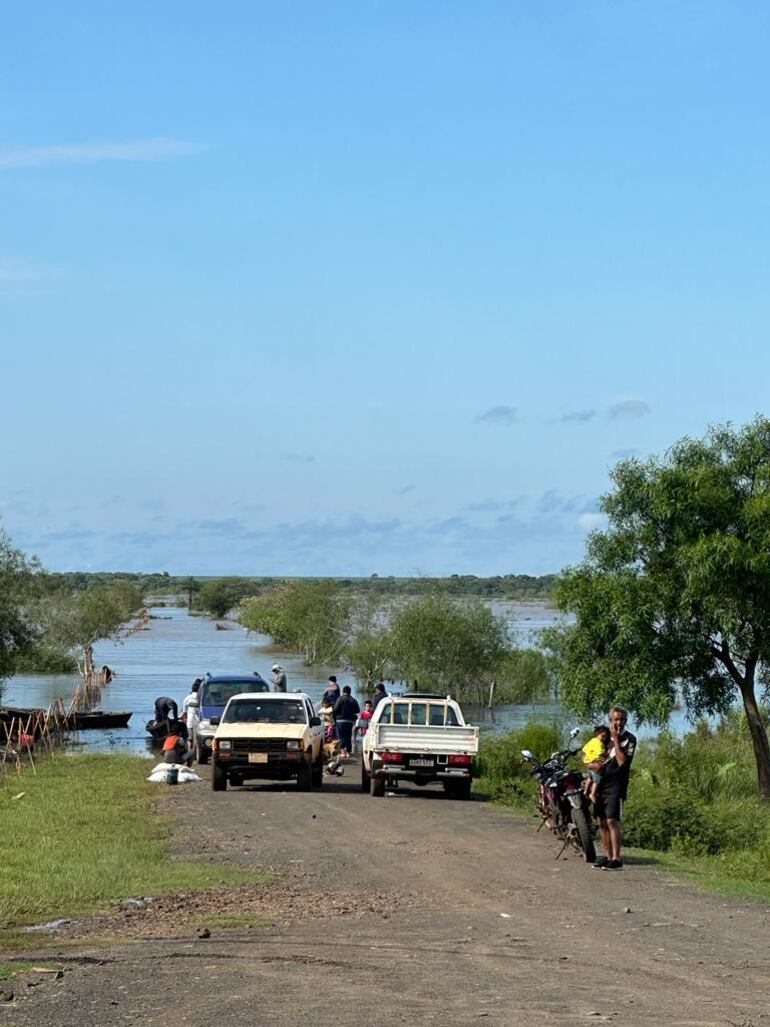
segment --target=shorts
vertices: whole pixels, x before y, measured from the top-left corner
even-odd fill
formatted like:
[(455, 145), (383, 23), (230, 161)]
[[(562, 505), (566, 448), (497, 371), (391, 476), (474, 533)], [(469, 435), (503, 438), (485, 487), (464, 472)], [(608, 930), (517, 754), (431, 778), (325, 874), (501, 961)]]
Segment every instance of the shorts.
[(622, 809), (624, 798), (620, 786), (605, 786), (600, 791), (598, 796), (594, 803), (594, 815), (600, 819), (614, 820), (620, 822), (622, 818)]
[(588, 773), (591, 781), (596, 784), (600, 784), (602, 781), (602, 775), (600, 771), (589, 770)]

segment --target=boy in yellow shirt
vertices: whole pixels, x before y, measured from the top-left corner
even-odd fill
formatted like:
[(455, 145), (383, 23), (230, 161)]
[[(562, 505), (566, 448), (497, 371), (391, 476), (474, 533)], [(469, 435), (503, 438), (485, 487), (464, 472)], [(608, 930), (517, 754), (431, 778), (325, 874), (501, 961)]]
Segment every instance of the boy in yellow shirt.
[(602, 766), (606, 762), (608, 745), (610, 740), (610, 732), (608, 726), (600, 725), (594, 728), (592, 737), (582, 748), (582, 759), (587, 768), (590, 781), (587, 785), (586, 794), (591, 801), (595, 802), (601, 780)]

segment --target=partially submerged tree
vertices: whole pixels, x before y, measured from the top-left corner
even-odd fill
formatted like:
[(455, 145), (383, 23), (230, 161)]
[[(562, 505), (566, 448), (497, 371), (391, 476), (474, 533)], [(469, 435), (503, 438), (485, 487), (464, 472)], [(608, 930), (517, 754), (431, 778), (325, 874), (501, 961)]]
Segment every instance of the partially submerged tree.
[(0, 527), (0, 699), (3, 693), (5, 679), (14, 673), (20, 659), (31, 651), (36, 640), (36, 630), (32, 619), (29, 614), (29, 604), (37, 565), (26, 557), (22, 551), (14, 547), (8, 534)]
[(350, 617), (349, 637), (344, 647), (343, 656), (345, 663), (354, 673), (367, 690), (371, 690), (378, 681), (393, 677), (398, 635), (392, 626), (393, 612), (392, 602), (370, 594), (358, 596), (353, 604)]
[(241, 603), (240, 620), (247, 629), (270, 636), (275, 643), (304, 654), (306, 664), (337, 663), (342, 659), (344, 647), (349, 635), (351, 598), (343, 594), (334, 581), (322, 580), (292, 579), (276, 585), (263, 595), (250, 597)]
[(575, 614), (575, 623), (555, 639), (564, 702), (585, 717), (621, 702), (639, 718), (662, 724), (680, 699), (691, 716), (725, 712), (740, 694), (753, 745), (760, 795), (770, 800), (770, 748), (765, 720), (757, 699), (757, 688), (767, 686), (770, 663), (770, 420), (760, 416), (739, 431), (728, 426), (711, 428), (703, 440), (682, 439), (661, 459), (621, 461), (612, 472), (615, 489), (602, 498), (601, 507), (608, 519), (607, 529), (590, 535), (584, 563), (564, 572), (556, 584), (556, 605)]
[(500, 671), (511, 649), (506, 621), (499, 617), (481, 600), (456, 600), (441, 592), (425, 595), (396, 611), (391, 625), (397, 639), (394, 659), (398, 677), (416, 683), (419, 688), (451, 693), (460, 700), (483, 702), (491, 682)]
[(117, 581), (107, 585), (91, 585), (83, 590), (68, 594), (58, 594), (50, 596), (41, 603), (38, 614), (47, 637), (77, 652), (83, 677), (86, 685), (92, 684), (94, 673), (93, 651), (95, 643), (101, 639), (115, 636), (123, 625), (139, 610), (143, 602), (142, 593), (134, 583), (123, 581)]

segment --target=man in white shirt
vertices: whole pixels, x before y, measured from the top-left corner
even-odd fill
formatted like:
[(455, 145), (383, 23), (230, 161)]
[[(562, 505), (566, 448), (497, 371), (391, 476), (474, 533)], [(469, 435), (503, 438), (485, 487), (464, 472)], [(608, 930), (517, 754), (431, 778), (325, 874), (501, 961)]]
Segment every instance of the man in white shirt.
[(199, 715), (198, 702), (198, 693), (203, 679), (197, 678), (192, 684), (190, 693), (184, 699), (182, 705), (182, 718), (186, 723), (188, 731), (188, 737), (194, 742), (194, 730), (197, 724)]

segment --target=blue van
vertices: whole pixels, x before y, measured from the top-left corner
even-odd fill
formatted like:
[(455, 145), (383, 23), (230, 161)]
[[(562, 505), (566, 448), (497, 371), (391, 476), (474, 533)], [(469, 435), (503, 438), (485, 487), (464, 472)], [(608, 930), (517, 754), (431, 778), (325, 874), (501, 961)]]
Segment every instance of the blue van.
[(211, 744), (220, 718), (229, 699), (236, 694), (248, 692), (270, 692), (269, 684), (256, 671), (251, 674), (207, 675), (203, 678), (198, 694), (198, 706), (194, 729), (191, 733), (197, 761), (202, 764), (208, 763), (211, 753)]

